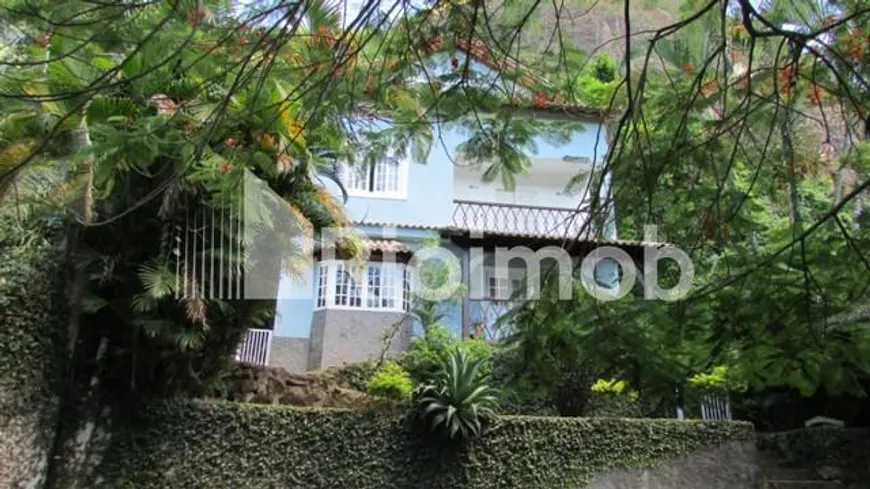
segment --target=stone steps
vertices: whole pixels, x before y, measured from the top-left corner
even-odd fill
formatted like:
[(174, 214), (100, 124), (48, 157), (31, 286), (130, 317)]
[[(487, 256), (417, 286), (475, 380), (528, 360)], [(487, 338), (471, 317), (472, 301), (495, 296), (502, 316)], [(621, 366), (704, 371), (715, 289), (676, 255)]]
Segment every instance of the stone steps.
[(822, 480), (814, 468), (801, 468), (789, 467), (785, 465), (770, 454), (762, 453), (760, 464), (762, 479), (761, 489), (845, 489), (845, 485), (838, 481)]

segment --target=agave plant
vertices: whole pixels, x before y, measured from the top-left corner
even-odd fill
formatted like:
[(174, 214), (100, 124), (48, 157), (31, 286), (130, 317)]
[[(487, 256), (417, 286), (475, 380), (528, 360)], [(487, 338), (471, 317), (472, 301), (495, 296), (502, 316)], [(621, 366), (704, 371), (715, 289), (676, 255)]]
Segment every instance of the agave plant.
[(418, 397), (419, 413), (424, 423), (431, 431), (440, 433), (453, 441), (472, 440), (481, 437), (488, 418), (492, 417), (498, 401), (496, 390), (487, 384), (487, 377), (480, 373), (482, 359), (470, 359), (463, 350), (457, 349), (451, 353), (444, 365), (442, 370), (432, 383), (421, 387)]

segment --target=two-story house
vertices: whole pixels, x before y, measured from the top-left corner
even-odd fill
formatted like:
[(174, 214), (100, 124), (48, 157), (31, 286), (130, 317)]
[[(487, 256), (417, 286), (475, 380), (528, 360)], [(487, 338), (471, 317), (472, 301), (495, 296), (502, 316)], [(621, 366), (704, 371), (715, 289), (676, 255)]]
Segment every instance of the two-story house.
[[(605, 119), (599, 111), (540, 103), (503, 109), (515, 111), (515, 115), (559, 126), (566, 135), (557, 141), (542, 136), (536, 140), (537, 151), (530, 155), (531, 171), (517, 176), (514, 188), (506, 189), (500, 180), (484, 182), (481, 167), (468, 164), (459, 148), (470, 136), (451, 126), (436, 126), (433, 146), (425, 165), (402, 158), (382, 159), (372, 167), (348, 169), (343, 178), (348, 197), (345, 206), (357, 232), (363, 236), (368, 260), (361, 264), (323, 250), (303, 277), (282, 276), (274, 330), (250, 332), (240, 350), (240, 359), (280, 366), (292, 371), (315, 370), (374, 357), (384, 348), (384, 332), (396, 330), (388, 349), (394, 354), (406, 348), (415, 330), (410, 314), (414, 276), (408, 263), (415, 251), (434, 241), (454, 256), (465, 292), (458, 300), (444, 304), (442, 323), (465, 337), (475, 334), (495, 335), (495, 321), (511, 308), (514, 292), (527, 288), (527, 269), (523, 260), (510, 260), (507, 272), (496, 270), (494, 258), (495, 248), (527, 247), (534, 251), (546, 246), (565, 246), (575, 258), (600, 245), (613, 243), (637, 253), (639, 243), (617, 242), (612, 225), (603, 236), (588, 235), (585, 208), (591, 198), (588, 179), (594, 169), (600, 168), (608, 149)], [(524, 88), (478, 57), (475, 49), (469, 49), (433, 63), (464, 63), (467, 55), (477, 80), (515, 92)], [(603, 284), (613, 282), (620, 271), (615, 263), (601, 262), (595, 272)], [(568, 190), (567, 184), (579, 174), (588, 178)], [(607, 194), (607, 183), (599, 191)]]

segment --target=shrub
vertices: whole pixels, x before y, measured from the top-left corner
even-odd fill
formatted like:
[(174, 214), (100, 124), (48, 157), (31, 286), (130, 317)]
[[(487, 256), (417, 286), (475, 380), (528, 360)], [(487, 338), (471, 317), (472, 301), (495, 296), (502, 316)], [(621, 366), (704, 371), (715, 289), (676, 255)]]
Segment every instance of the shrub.
[(371, 361), (364, 361), (362, 362), (345, 364), (340, 367), (335, 367), (332, 369), (338, 381), (352, 388), (361, 392), (366, 392), (368, 388), (368, 384), (375, 373), (376, 369), (375, 363)]
[(597, 58), (593, 70), (593, 76), (601, 82), (606, 83), (612, 82), (616, 79), (617, 71), (617, 67), (616, 63), (609, 55), (603, 54)]
[(709, 373), (699, 373), (694, 375), (688, 379), (689, 385), (696, 389), (704, 391), (741, 391), (745, 390), (747, 386), (743, 383), (737, 380), (735, 375), (731, 372), (727, 366), (722, 365), (714, 367)]
[(426, 383), (431, 381), (439, 372), (452, 353), (458, 350), (464, 351), (471, 359), (478, 359), (482, 361), (481, 366), (482, 373), (489, 374), (491, 367), (492, 347), (481, 338), (462, 342), (459, 337), (443, 326), (435, 325), (426, 328), (423, 335), (412, 339), (411, 344), (399, 361), (417, 383)]
[(590, 388), (591, 395), (586, 413), (590, 416), (636, 417), (640, 414), (638, 402), (639, 396), (637, 392), (630, 389), (626, 381), (614, 379), (597, 379)]
[(399, 401), (404, 401), (410, 398), (413, 390), (413, 383), (407, 371), (402, 366), (392, 361), (388, 361), (370, 378), (366, 387), (366, 392), (375, 397)]
[(434, 383), (422, 387), (418, 402), (419, 412), (424, 423), (430, 431), (437, 432), (450, 440), (459, 441), (476, 439), (482, 435), (487, 419), (494, 415), (494, 409), (498, 404), (497, 392), (486, 383), (487, 377), (481, 374), (482, 359), (473, 359), (460, 348), (452, 352), (448, 361)]

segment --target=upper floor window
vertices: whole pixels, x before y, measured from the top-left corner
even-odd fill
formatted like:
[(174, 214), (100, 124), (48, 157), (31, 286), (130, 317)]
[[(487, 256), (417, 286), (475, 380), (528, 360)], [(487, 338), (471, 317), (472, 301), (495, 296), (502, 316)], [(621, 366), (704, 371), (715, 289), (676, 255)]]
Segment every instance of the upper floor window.
[(487, 298), (495, 300), (509, 300), (520, 294), (523, 289), (525, 277), (523, 276), (524, 270), (510, 269), (507, 277), (497, 275), (494, 270), (488, 269), (486, 273), (487, 283)]
[(361, 267), (340, 261), (325, 261), (317, 265), (315, 309), (334, 308), (375, 309), (379, 310), (408, 311), (411, 305), (410, 293), (411, 289), (411, 274), (404, 264), (372, 262)]
[(360, 166), (346, 169), (346, 177), (344, 183), (349, 195), (360, 196), (394, 198), (405, 198), (407, 194), (407, 174), (408, 168), (407, 159), (390, 156), (381, 157), (373, 164)]

